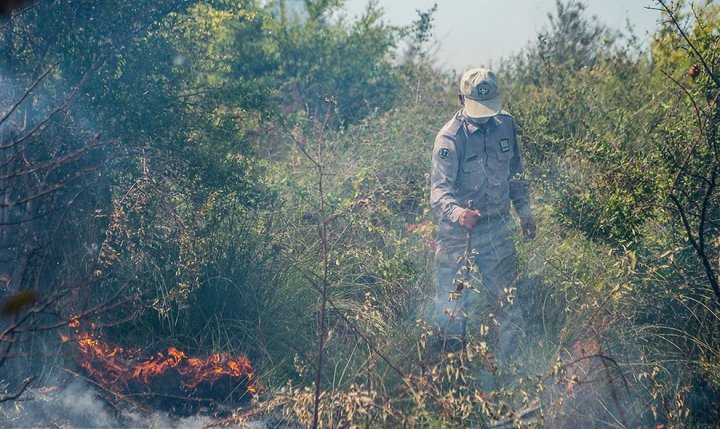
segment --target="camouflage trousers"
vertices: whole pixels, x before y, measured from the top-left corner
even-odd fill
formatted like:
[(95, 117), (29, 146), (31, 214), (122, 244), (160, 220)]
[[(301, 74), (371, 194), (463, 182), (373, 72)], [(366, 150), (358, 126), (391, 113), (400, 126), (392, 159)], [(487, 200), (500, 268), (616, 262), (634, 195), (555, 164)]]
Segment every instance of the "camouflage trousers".
[(470, 241), (470, 270), (467, 286), (458, 291), (458, 282), (465, 279), (465, 250), (467, 238), (465, 229), (439, 227), (435, 259), (435, 275), (436, 285), (433, 322), (435, 327), (444, 338), (456, 338), (481, 339), (485, 336), (493, 354), (501, 361), (508, 361), (516, 350), (523, 319), (521, 309), (513, 304), (517, 279), (516, 253), (511, 220), (508, 216), (489, 219), (480, 218), (472, 231)]

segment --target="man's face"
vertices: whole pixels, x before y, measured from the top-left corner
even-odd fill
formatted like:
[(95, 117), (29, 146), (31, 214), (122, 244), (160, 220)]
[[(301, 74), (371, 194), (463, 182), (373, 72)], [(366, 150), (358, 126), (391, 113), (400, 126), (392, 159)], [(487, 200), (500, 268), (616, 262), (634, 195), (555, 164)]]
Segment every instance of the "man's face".
[[(472, 122), (473, 121), (477, 123), (484, 123), (488, 121), (490, 117), (483, 117), (479, 118), (472, 118)], [(458, 99), (461, 106), (465, 106), (465, 97), (462, 93), (458, 93)]]

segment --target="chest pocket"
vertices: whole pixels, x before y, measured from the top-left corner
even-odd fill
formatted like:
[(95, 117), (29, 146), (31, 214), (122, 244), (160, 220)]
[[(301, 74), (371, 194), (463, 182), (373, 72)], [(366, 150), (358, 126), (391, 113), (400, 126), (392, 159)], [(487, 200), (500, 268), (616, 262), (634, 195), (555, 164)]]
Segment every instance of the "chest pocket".
[(488, 154), (488, 160), (487, 165), (489, 180), (495, 184), (509, 180), (509, 168), (510, 162), (514, 155), (513, 146), (513, 142), (510, 138), (502, 137), (491, 141), (487, 141), (486, 146)]
[(461, 171), (460, 180), (458, 184), (461, 191), (471, 191), (480, 189), (485, 184), (487, 177), (485, 162), (485, 154), (478, 150), (473, 150), (467, 152), (464, 158), (461, 162)]
[(462, 162), (462, 168), (463, 172), (467, 173), (471, 173), (480, 169), (484, 169), (483, 163), (484, 157), (479, 153), (473, 153), (475, 154), (470, 154), (465, 157)]

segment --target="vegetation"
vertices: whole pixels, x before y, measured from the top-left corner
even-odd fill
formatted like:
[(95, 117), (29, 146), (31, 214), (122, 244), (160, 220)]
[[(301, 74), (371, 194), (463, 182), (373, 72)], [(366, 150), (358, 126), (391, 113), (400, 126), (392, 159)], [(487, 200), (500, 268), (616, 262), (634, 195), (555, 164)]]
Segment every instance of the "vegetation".
[[(720, 421), (720, 171), (720, 6), (711, 2), (697, 5), (656, 0), (661, 20), (648, 48), (631, 33), (615, 32), (585, 14), (582, 3), (559, 1), (546, 29), (528, 47), (502, 64), (499, 74), (507, 107), (518, 120), (540, 233), (534, 241), (517, 240), (522, 272), (515, 302), (526, 316), (519, 360), (510, 368), (498, 367), (484, 332), (476, 332), (463, 353), (437, 353), (427, 319), (432, 291), (433, 225), (427, 206), (429, 158), (435, 134), (456, 109), (457, 78), (435, 68), (429, 44), (434, 7), (405, 28), (389, 26), (374, 3), (355, 21), (344, 16), (342, 0), (306, 0), (300, 13), (282, 1), (170, 0), (109, 4), (82, 0), (34, 2), (17, 8), (0, 22), (0, 294), (3, 303), (0, 339), (0, 411), (34, 387), (56, 382), (60, 366), (72, 366), (72, 346), (58, 337), (75, 321), (92, 322), (107, 341), (150, 351), (169, 346), (193, 352), (248, 354), (263, 388), (256, 398), (221, 423), (240, 425), (259, 416), (316, 427), (491, 427), (497, 424), (556, 427), (715, 427)], [(67, 359), (61, 364), (51, 351), (59, 348)]]

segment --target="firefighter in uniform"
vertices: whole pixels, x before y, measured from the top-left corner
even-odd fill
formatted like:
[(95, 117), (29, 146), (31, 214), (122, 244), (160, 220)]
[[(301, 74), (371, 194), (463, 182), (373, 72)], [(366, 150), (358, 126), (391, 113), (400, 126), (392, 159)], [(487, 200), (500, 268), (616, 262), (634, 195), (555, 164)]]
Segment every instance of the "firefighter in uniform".
[[(484, 325), (491, 329), (493, 352), (501, 361), (513, 352), (516, 342), (519, 309), (513, 309), (511, 303), (516, 280), (516, 252), (513, 237), (513, 223), (509, 213), (511, 203), (519, 217), (523, 234), (533, 239), (537, 229), (530, 210), (529, 188), (523, 177), (523, 167), (515, 119), (501, 108), (496, 74), (484, 68), (476, 68), (467, 71), (461, 78), (459, 96), (462, 107), (437, 135), (432, 156), (430, 205), (437, 222), (437, 242), (435, 259), (436, 291), (434, 299), (433, 325), (445, 344), (452, 340), (456, 348), (464, 342), (466, 331), (473, 336)], [(470, 257), (476, 270), (472, 269), (472, 288), (458, 286), (463, 283), (466, 245), (469, 241), (471, 248)]]

